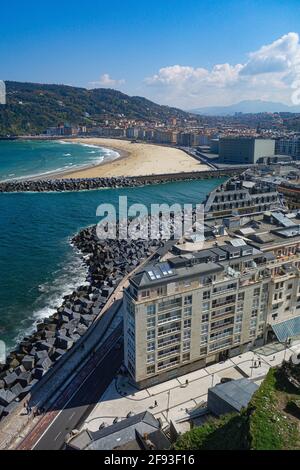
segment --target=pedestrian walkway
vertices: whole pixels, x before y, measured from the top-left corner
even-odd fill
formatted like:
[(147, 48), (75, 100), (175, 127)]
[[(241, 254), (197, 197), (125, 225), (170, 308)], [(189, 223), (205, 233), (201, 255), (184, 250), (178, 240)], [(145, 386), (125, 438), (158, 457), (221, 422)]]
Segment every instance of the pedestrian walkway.
[(281, 364), (284, 359), (288, 360), (293, 353), (300, 352), (300, 344), (278, 351), (269, 355), (262, 356), (256, 351), (250, 351), (227, 360), (190, 373), (143, 390), (137, 390), (131, 382), (128, 377), (119, 376), (113, 381), (105, 392), (92, 412), (82, 427), (96, 432), (103, 423), (110, 425), (116, 419), (125, 419), (130, 412), (136, 414), (148, 410), (162, 420), (164, 426), (168, 425), (171, 420), (179, 432), (186, 432), (190, 426), (187, 421), (192, 410), (198, 405), (203, 405), (207, 400), (208, 389), (221, 382), (222, 378), (238, 379), (247, 377), (260, 384), (270, 368)]

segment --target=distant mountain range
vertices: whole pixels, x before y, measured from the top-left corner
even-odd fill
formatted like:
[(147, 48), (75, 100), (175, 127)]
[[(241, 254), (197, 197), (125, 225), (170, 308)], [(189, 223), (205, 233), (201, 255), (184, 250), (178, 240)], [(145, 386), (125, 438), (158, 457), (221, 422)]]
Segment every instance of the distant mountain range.
[(227, 106), (207, 107), (190, 110), (190, 112), (197, 114), (211, 116), (231, 116), (237, 113), (245, 113), (243, 114), (254, 113), (252, 114), (268, 112), (269, 113), (300, 113), (300, 106), (289, 106), (282, 103), (271, 102), (267, 101), (259, 100), (245, 100), (233, 105)]
[(184, 119), (189, 118), (189, 113), (175, 108), (159, 105), (142, 97), (131, 97), (116, 90), (103, 88), (88, 90), (84, 88), (80, 88), (62, 85), (52, 85), (6, 81), (7, 105), (0, 107), (0, 136), (42, 133), (47, 127), (54, 126), (61, 122), (66, 122), (76, 125), (100, 125), (108, 118), (119, 118), (123, 116), (130, 119), (139, 119), (147, 121), (165, 120), (172, 117)]

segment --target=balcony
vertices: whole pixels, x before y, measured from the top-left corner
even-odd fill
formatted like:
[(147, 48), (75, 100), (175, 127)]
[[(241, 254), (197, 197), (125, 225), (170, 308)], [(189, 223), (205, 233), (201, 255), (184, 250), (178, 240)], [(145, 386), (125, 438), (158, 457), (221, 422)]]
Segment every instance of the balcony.
[(158, 344), (157, 348), (160, 349), (165, 348), (167, 346), (172, 345), (176, 345), (176, 344), (181, 342), (181, 339), (180, 334), (178, 338), (176, 338), (165, 341), (161, 343), (158, 342)]
[(233, 316), (235, 313), (235, 308), (233, 307), (229, 309), (227, 310), (229, 311), (220, 310), (222, 311), (213, 311), (211, 314), (211, 318), (212, 320), (216, 320), (216, 319), (229, 316)]
[(225, 322), (222, 324), (213, 326), (212, 324), (211, 326), (211, 330), (212, 332), (228, 327), (232, 326), (234, 323), (234, 318), (233, 316), (230, 322)]
[(159, 315), (158, 320), (158, 325), (164, 324), (170, 322), (178, 320), (181, 320), (182, 316), (181, 311), (177, 313), (175, 312), (172, 314)]
[(232, 344), (232, 338), (227, 340), (222, 342), (223, 343), (218, 343), (210, 344), (209, 346), (209, 350), (210, 352), (220, 350), (222, 350), (228, 346), (231, 346)]
[(179, 327), (175, 327), (167, 329), (158, 329), (158, 337), (166, 336), (167, 335), (178, 332), (181, 332), (181, 326), (177, 326)]
[(167, 369), (177, 366), (180, 362), (180, 356), (178, 356), (178, 359), (174, 361), (170, 362), (166, 364), (164, 364), (158, 365), (158, 371), (165, 370), (163, 369)]
[(177, 346), (173, 348), (169, 348), (168, 350), (164, 351), (165, 350), (158, 351), (157, 356), (157, 360), (159, 360), (166, 357), (171, 357), (180, 353), (180, 346)]
[(212, 304), (212, 310), (220, 308), (226, 306), (226, 307), (230, 306), (235, 305), (236, 301), (236, 298), (231, 298), (227, 300), (214, 304), (214, 301)]

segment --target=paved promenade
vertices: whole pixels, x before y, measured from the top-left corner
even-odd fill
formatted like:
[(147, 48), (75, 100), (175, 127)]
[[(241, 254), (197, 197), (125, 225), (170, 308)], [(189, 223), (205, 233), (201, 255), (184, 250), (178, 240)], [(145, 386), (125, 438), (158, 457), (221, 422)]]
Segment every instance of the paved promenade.
[(205, 403), (207, 399), (208, 389), (220, 382), (222, 378), (238, 379), (243, 377), (247, 377), (260, 384), (270, 368), (281, 364), (284, 358), (288, 359), (293, 353), (300, 352), (300, 344), (295, 344), (284, 351), (282, 345), (263, 347), (254, 352), (250, 351), (241, 355), (182, 376), (144, 390), (139, 391), (125, 378), (120, 376), (112, 382), (95, 407), (82, 426), (92, 431), (98, 430), (102, 423), (112, 424), (115, 418), (125, 418), (129, 412), (137, 413), (148, 410), (161, 419), (165, 427), (172, 420), (179, 432), (184, 432), (190, 429), (188, 421), (191, 412), (195, 406)]

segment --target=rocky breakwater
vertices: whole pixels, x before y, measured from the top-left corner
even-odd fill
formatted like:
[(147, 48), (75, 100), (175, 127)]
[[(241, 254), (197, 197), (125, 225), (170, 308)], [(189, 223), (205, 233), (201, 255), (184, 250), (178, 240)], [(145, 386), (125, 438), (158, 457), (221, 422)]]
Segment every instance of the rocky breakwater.
[(88, 190), (106, 188), (133, 187), (142, 185), (144, 181), (139, 181), (134, 178), (127, 178), (123, 177), (117, 178), (111, 177), (113, 178), (96, 178), (74, 179), (59, 179), (37, 180), (13, 180), (4, 182), (0, 182), (0, 193), (23, 192), (53, 192), (76, 191)]
[(47, 372), (67, 351), (71, 349), (90, 327), (105, 304), (123, 278), (135, 268), (144, 259), (153, 253), (163, 243), (157, 240), (137, 240), (133, 241), (123, 240), (99, 240), (96, 233), (96, 227), (90, 227), (81, 231), (73, 238), (72, 242), (81, 252), (88, 269), (87, 284), (76, 289), (72, 294), (64, 297), (62, 304), (53, 315), (37, 324), (35, 332), (21, 341), (15, 350), (9, 354), (5, 365), (0, 366), (0, 419), (8, 416), (29, 393), (34, 385), (38, 383)]

